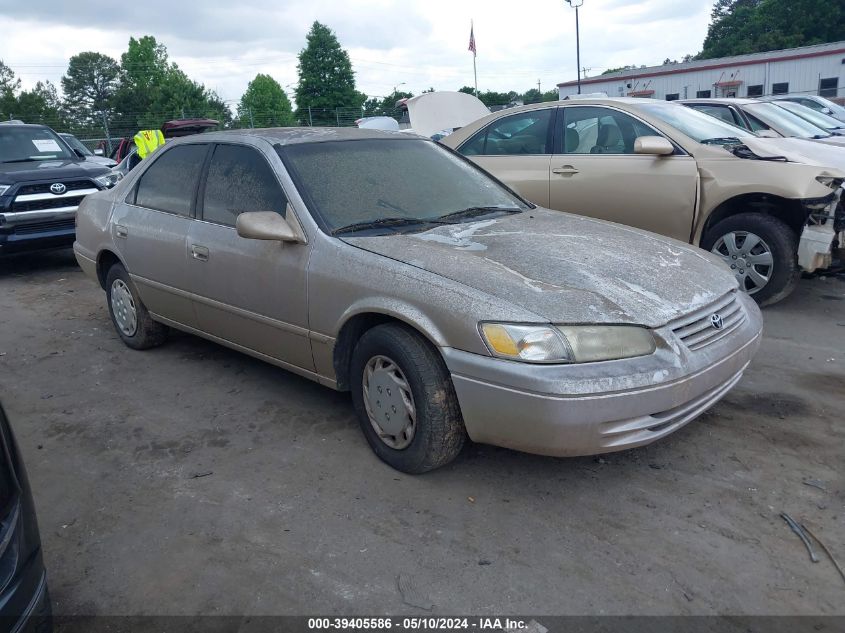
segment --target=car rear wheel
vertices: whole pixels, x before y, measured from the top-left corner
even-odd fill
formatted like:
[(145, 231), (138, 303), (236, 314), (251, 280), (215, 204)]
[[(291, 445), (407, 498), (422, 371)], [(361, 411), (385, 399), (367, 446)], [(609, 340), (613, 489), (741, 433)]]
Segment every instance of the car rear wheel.
[(367, 331), (356, 344), (351, 361), (352, 397), (362, 430), (369, 444), (378, 457), (397, 470), (412, 474), (423, 473), (451, 462), (460, 452), (467, 439), (459, 407), (450, 376), (441, 357), (428, 341), (406, 326), (395, 324), (384, 324)]
[(708, 231), (701, 242), (702, 247), (721, 257), (736, 277), (742, 290), (748, 293), (761, 305), (773, 304), (787, 297), (795, 289), (800, 273), (797, 261), (798, 238), (793, 230), (782, 221), (772, 216), (758, 213), (743, 213), (723, 219)]
[(134, 349), (148, 349), (162, 344), (166, 339), (168, 327), (153, 320), (140, 298), (134, 285), (124, 267), (120, 264), (114, 264), (109, 270), (106, 277), (106, 287), (108, 307), (113, 324), (118, 334), (125, 344)]

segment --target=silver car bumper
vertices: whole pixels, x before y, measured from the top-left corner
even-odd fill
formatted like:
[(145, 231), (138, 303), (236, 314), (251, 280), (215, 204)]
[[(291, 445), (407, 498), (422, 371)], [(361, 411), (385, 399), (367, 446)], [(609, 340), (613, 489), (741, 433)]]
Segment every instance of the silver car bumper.
[(453, 380), (467, 430), (471, 440), (543, 455), (570, 456), (606, 453), (648, 444), (675, 431), (694, 419), (722, 398), (740, 379), (759, 346), (762, 334), (762, 319), (756, 304), (744, 294), (737, 298), (747, 317), (731, 333), (712, 345), (693, 351), (674, 337), (671, 325), (656, 332), (667, 344), (650, 356), (617, 361), (576, 365), (532, 365), (502, 360), (445, 348), (443, 354)]

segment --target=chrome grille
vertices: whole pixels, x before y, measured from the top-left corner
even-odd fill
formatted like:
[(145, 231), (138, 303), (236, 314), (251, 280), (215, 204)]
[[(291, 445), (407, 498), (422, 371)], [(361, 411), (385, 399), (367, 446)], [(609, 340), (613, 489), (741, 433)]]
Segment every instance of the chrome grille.
[(66, 181), (55, 181), (21, 186), (16, 193), (20, 195), (42, 193), (51, 193), (50, 187), (53, 182), (62, 182), (66, 187), (66, 191), (72, 191), (85, 189), (89, 189), (95, 187), (93, 181), (86, 179)]
[[(740, 326), (746, 320), (746, 315), (737, 297), (736, 292), (732, 292), (714, 303), (692, 313), (674, 323), (672, 329), (681, 341), (692, 351), (697, 351), (722, 339)], [(722, 329), (714, 327), (712, 319), (716, 315), (721, 316)]]

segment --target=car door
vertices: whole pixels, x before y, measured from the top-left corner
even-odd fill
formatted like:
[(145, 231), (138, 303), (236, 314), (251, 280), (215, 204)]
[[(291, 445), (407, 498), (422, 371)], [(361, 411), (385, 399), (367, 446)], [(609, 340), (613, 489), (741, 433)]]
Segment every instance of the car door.
[(465, 142), (457, 151), (469, 158), (517, 191), (524, 197), (538, 205), (547, 207), (549, 203), (549, 163), (552, 145), (552, 121), (554, 117), (555, 107), (527, 111), (496, 119)]
[(675, 155), (661, 156), (634, 153), (634, 141), (641, 136), (664, 136), (647, 124), (620, 110), (603, 106), (562, 106), (558, 116), (555, 153), (551, 158), (550, 208), (609, 220), (652, 231), (684, 241), (690, 241), (697, 195), (697, 167), (694, 159), (676, 146)]
[(251, 211), (274, 211), (285, 217), (288, 212), (287, 198), (271, 164), (270, 159), (281, 169), (281, 162), (276, 155), (265, 155), (258, 147), (241, 144), (217, 144), (213, 149), (198, 197), (198, 220), (191, 226), (188, 242), (190, 276), (196, 292), (195, 303), (199, 327), (204, 332), (225, 341), (297, 367), (314, 370), (307, 325), (306, 268), (310, 246), (307, 245), (241, 238), (234, 227), (239, 213)]
[(143, 301), (151, 313), (185, 326), (195, 327), (197, 322), (190, 294), (191, 290), (187, 264), (187, 238), (192, 219), (201, 172), (210, 146), (206, 143), (179, 145), (165, 149), (150, 160), (151, 164), (141, 175), (123, 203), (116, 205), (113, 216), (112, 229), (114, 240)]

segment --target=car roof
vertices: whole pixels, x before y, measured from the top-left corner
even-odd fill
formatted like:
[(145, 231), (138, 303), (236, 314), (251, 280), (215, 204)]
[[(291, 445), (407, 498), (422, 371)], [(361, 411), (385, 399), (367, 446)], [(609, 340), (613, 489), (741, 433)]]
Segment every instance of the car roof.
[(683, 99), (678, 102), (685, 104), (689, 103), (700, 104), (706, 104), (710, 103), (715, 104), (724, 104), (747, 105), (761, 103), (761, 100), (750, 98), (697, 98), (693, 99)]
[(32, 124), (16, 122), (0, 121), (0, 129), (5, 128), (29, 128), (50, 129), (48, 126), (40, 124)]
[(193, 141), (224, 141), (243, 140), (260, 138), (272, 144), (291, 145), (296, 144), (369, 139), (423, 139), (424, 137), (405, 132), (386, 131), (370, 129), (360, 129), (356, 127), (286, 127), (280, 128), (247, 129), (211, 132), (178, 138), (172, 140), (181, 143)]

